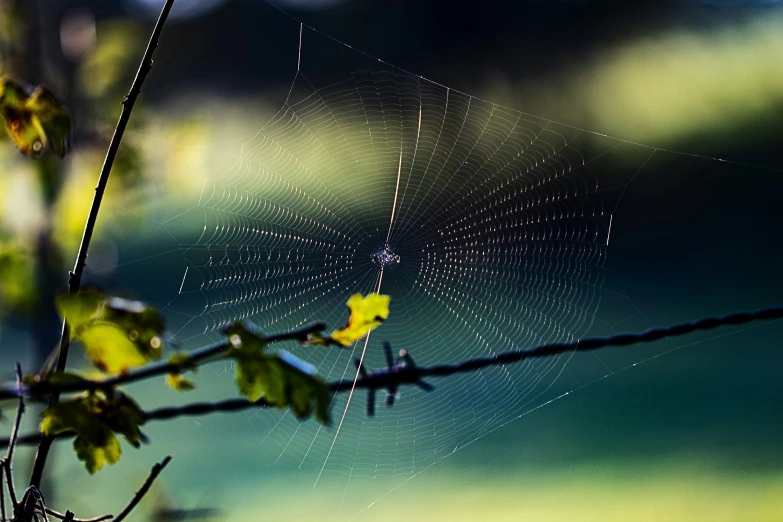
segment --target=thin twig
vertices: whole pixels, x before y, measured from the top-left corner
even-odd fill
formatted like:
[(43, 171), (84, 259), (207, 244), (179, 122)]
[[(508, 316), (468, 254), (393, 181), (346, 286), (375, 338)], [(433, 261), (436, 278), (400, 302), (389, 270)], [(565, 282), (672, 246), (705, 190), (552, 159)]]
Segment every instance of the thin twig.
[(49, 520), (46, 511), (46, 507), (44, 503), (43, 497), (39, 495), (37, 498), (37, 502), (39, 511), (41, 511), (44, 519), (44, 522), (49, 522)]
[(9, 497), (11, 501), (12, 507), (12, 512), (16, 512), (17, 507), (19, 506), (13, 485), (13, 475), (11, 470), (7, 461), (4, 461), (3, 469), (6, 479), (7, 486), (9, 493)]
[[(21, 421), (26, 408), (23, 394), (19, 393), (18, 402), (14, 425), (8, 443), (6, 456), (4, 460), (4, 465), (10, 498), (15, 513), (18, 503), (16, 495), (13, 474), (13, 460), (15, 448), (18, 442)], [(16, 384), (18, 389), (21, 390), (22, 384), (22, 373), (21, 366), (17, 361), (16, 366)]]
[[(123, 107), (108, 149), (95, 191), (93, 201), (87, 219), (80, 247), (77, 256), (74, 269), (69, 278), (69, 292), (74, 295), (80, 289), (83, 272), (85, 268), (90, 243), (113, 164), (134, 105), (141, 92), (142, 85), (152, 66), (152, 58), (165, 22), (175, 0), (166, 0), (154, 29), (137, 73), (128, 94), (122, 103)], [(53, 439), (45, 435), (40, 442), (33, 466), (30, 485), (40, 486), (46, 459)], [(70, 339), (70, 332), (66, 321), (64, 319), (56, 367), (58, 371), (65, 371)], [(50, 405), (57, 404), (60, 395), (55, 392), (51, 396)]]
[(64, 514), (58, 512), (47, 507), (45, 510), (46, 514), (53, 516), (53, 517), (64, 521), (70, 512), (71, 519), (69, 519), (73, 522), (100, 522), (112, 519), (113, 515), (109, 514), (89, 519), (81, 519), (75, 518), (72, 512), (68, 511)]
[(168, 455), (160, 462), (155, 464), (147, 478), (128, 504), (116, 518), (114, 522), (121, 522), (136, 506), (148, 491), (154, 481), (160, 473), (171, 460), (172, 456)]
[[(567, 352), (593, 350), (610, 346), (622, 346), (654, 341), (666, 337), (680, 336), (699, 330), (708, 330), (724, 325), (738, 325), (757, 320), (771, 320), (783, 318), (783, 305), (751, 312), (740, 312), (720, 317), (712, 317), (662, 328), (656, 328), (637, 333), (625, 333), (609, 337), (588, 338), (570, 343), (555, 343), (543, 345), (530, 349), (505, 352), (492, 357), (467, 360), (453, 364), (446, 364), (427, 367), (404, 367), (392, 372), (374, 373), (356, 381), (356, 388), (378, 389), (394, 385), (406, 385), (417, 384), (422, 377), (433, 376), (442, 377), (460, 373), (472, 372), (490, 366), (512, 364), (530, 358), (547, 357)], [(230, 412), (271, 406), (263, 399), (253, 402), (240, 397), (214, 402), (199, 402), (173, 407), (164, 407), (144, 412), (145, 421), (167, 420), (183, 416), (196, 416), (219, 412)], [(353, 381), (349, 379), (329, 383), (330, 390), (337, 394), (349, 390)], [(34, 444), (41, 434), (33, 433), (18, 438), (18, 444)], [(64, 439), (72, 437), (72, 433), (64, 433), (59, 436)]]
[(0, 521), (6, 521), (5, 498), (4, 480), (5, 458), (0, 459)]
[[(17, 446), (36, 446), (40, 441), (41, 437), (41, 433), (29, 433), (24, 435), (20, 435), (17, 440)], [(0, 444), (6, 444), (11, 438), (0, 439)], [(0, 459), (0, 467), (5, 468), (5, 458)], [(66, 436), (68, 434), (62, 434), (62, 436)]]
[[(17, 440), (17, 446), (33, 446), (37, 445), (40, 441), (41, 437), (41, 433), (29, 433), (24, 435), (19, 436)], [(0, 459), (0, 467), (3, 467), (0, 471), (5, 470), (5, 458)], [(0, 439), (0, 444), (6, 444), (11, 438)], [(68, 434), (62, 434), (62, 436), (66, 436)]]
[(45, 512), (45, 504), (43, 496), (39, 489), (35, 486), (31, 486), (26, 489), (21, 502), (15, 511), (14, 520), (30, 520), (34, 518), (37, 520), (39, 519), (35, 513), (36, 509), (42, 512), (43, 516), (45, 522), (49, 522)]
[[(180, 362), (166, 362), (149, 365), (134, 371), (104, 380), (83, 380), (75, 382), (67, 382), (51, 384), (46, 381), (35, 383), (22, 387), (23, 393), (29, 395), (38, 395), (48, 393), (64, 393), (98, 389), (107, 389), (120, 385), (134, 382), (169, 373), (178, 373), (200, 363), (216, 361), (220, 359), (209, 360), (218, 355), (224, 353), (229, 346), (229, 342), (220, 342), (188, 353), (187, 359)], [(326, 323), (316, 322), (293, 330), (271, 334), (264, 337), (265, 342), (269, 344), (287, 340), (305, 341), (309, 334), (326, 330)], [(18, 389), (0, 389), (0, 399), (15, 397), (19, 394)]]

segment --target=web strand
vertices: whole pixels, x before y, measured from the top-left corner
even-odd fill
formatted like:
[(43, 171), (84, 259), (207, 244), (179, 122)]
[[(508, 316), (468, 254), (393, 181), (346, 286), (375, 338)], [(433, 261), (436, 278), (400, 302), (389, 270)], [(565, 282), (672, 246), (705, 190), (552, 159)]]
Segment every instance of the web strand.
[[(141, 218), (157, 250), (137, 248), (131, 237), (117, 267), (137, 278), (144, 269), (167, 281), (166, 313), (177, 339), (186, 349), (222, 338), (221, 328), (246, 317), (271, 331), (294, 328), (317, 319), (336, 326), (345, 322), (345, 302), (352, 293), (380, 292), (392, 295), (392, 313), (381, 329), (347, 351), (300, 349), (298, 355), (316, 365), (321, 376), (347, 390), (332, 404), (341, 414), (335, 431), (312, 424), (254, 414), (246, 419), (258, 441), (258, 460), (313, 474), (317, 485), (333, 477), (347, 479), (338, 516), (355, 514), (353, 492), (368, 479), (404, 482), (496, 429), (626, 364), (613, 356), (564, 352), (545, 358), (530, 357), (518, 364), (489, 364), (476, 371), (457, 372), (431, 395), (415, 387), (402, 387), (394, 408), (379, 408), (371, 420), (353, 403), (354, 393), (367, 383), (351, 368), (355, 358), (369, 368), (386, 367), (382, 342), (414, 355), (418, 367), (436, 367), (445, 361), (489, 361), (528, 346), (570, 343), (588, 336), (610, 334), (626, 322), (648, 321), (606, 265), (610, 246), (616, 247), (624, 226), (618, 204), (629, 197), (629, 186), (679, 160), (698, 159), (701, 165), (724, 168), (729, 162), (649, 146), (568, 125), (490, 102), (394, 67), (285, 16), (273, 19), (291, 29), (284, 72), (287, 80), (272, 110), (242, 108), (245, 127), (225, 130), (213, 143), (192, 145), (182, 140), (144, 138), (158, 149), (181, 155), (205, 151), (211, 168), (206, 178), (194, 177), (185, 198), (180, 187), (123, 209), (122, 217)], [(225, 388), (233, 385), (233, 367), (215, 368), (214, 381)], [(295, 34), (298, 38), (295, 72), (292, 50)], [(164, 275), (156, 273), (171, 264), (178, 268)], [(652, 355), (640, 352), (635, 361)]]

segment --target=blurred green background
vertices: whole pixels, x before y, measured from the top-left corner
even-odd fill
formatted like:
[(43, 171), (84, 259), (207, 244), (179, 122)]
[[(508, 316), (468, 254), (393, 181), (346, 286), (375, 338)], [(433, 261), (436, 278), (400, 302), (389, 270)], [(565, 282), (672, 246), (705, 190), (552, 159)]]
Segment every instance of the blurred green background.
[[(615, 211), (604, 286), (591, 334), (637, 330), (730, 311), (779, 304), (783, 295), (781, 228), (783, 108), (783, 7), (774, 2), (669, 1), (661, 2), (569, 1), (476, 2), (471, 3), (363, 0), (281, 0), (278, 5), (310, 26), (372, 56), (459, 91), (570, 126), (660, 148), (635, 176), (649, 150), (631, 145), (633, 160), (603, 165), (624, 192)], [(148, 426), (153, 443), (139, 451), (128, 449), (118, 465), (89, 478), (64, 443), (54, 455), (50, 504), (86, 517), (118, 510), (159, 457), (173, 451), (175, 459), (143, 506), (150, 512), (159, 504), (185, 508), (216, 508), (215, 519), (379, 520), (783, 521), (783, 443), (780, 322), (665, 341), (641, 348), (601, 352), (603, 367), (574, 377), (561, 390), (519, 411), (521, 417), (485, 435), (414, 477), (328, 477), (313, 488), (317, 470), (275, 464), (278, 452), (259, 445), (257, 429), (277, 420), (279, 412), (220, 415)], [(115, 169), (88, 267), (88, 280), (116, 292), (166, 305), (179, 287), (181, 252), (151, 220), (191, 208), (209, 177), (233, 170), (241, 144), (267, 123), (286, 98), (296, 69), (298, 24), (262, 0), (177, 0)], [(34, 163), (20, 156), (9, 141), (0, 145), (0, 376), (8, 380), (15, 359), (33, 369), (57, 339), (57, 320), (46, 296), (63, 285), (75, 253), (106, 145), (161, 2), (157, 0), (93, 1), (2, 1), (2, 69), (31, 83), (46, 83), (71, 105), (77, 122), (74, 153), (63, 163)], [(164, 392), (158, 382), (136, 386), (133, 393), (144, 406), (231, 395), (230, 375), (222, 368), (202, 370), (194, 397)], [(336, 62), (311, 60), (305, 45), (301, 54), (310, 76), (328, 80)], [(360, 422), (364, 396), (353, 407)]]

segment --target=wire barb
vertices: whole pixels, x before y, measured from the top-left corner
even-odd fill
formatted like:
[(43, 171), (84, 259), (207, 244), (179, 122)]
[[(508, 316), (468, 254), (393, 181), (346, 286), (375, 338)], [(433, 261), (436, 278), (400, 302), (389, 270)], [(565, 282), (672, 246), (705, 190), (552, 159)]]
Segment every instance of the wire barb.
[[(387, 364), (386, 368), (372, 371), (368, 371), (358, 359), (354, 361), (358, 369), (362, 381), (371, 383), (374, 379), (384, 381), (377, 385), (367, 385), (367, 417), (373, 417), (375, 412), (376, 389), (386, 387), (385, 403), (387, 407), (393, 406), (398, 394), (399, 385), (408, 382), (394, 378), (400, 372), (416, 372), (416, 367), (415, 363), (407, 350), (400, 350), (398, 360), (394, 360), (390, 343), (384, 342), (384, 352)], [(417, 385), (423, 390), (429, 392), (434, 390), (433, 386), (416, 377), (412, 383)]]

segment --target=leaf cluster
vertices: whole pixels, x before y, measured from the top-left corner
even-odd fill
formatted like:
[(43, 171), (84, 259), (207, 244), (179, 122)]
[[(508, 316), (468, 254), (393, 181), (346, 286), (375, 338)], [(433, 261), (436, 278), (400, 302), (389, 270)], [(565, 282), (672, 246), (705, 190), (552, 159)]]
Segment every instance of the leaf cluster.
[(79, 341), (91, 362), (102, 372), (112, 375), (126, 373), (132, 368), (142, 366), (153, 360), (161, 359), (163, 349), (163, 342), (162, 338), (165, 328), (164, 320), (154, 308), (139, 301), (132, 301), (117, 297), (107, 297), (94, 290), (88, 290), (75, 294), (63, 294), (57, 297), (56, 304), (60, 313), (69, 325), (73, 338)]
[(50, 150), (60, 158), (64, 157), (70, 148), (72, 128), (71, 117), (66, 107), (56, 96), (43, 86), (34, 87), (4, 75), (0, 80), (0, 114), (5, 120), (9, 135), (21, 152), (27, 156), (40, 157), (46, 150)]
[(54, 436), (67, 431), (76, 433), (73, 444), (77, 456), (84, 464), (88, 472), (92, 474), (101, 469), (105, 463), (112, 465), (117, 462), (121, 455), (121, 446), (115, 434), (121, 434), (133, 447), (139, 447), (144, 438), (140, 430), (145, 421), (143, 411), (131, 398), (118, 391), (110, 393), (99, 390), (93, 390), (79, 397), (53, 405), (43, 411), (40, 429), (46, 435)]
[(289, 407), (298, 419), (305, 420), (314, 409), (316, 418), (323, 423), (328, 423), (329, 419), (328, 411), (330, 400), (330, 393), (326, 383), (315, 375), (315, 368), (287, 352), (269, 353), (267, 345), (262, 336), (252, 331), (252, 327), (238, 322), (225, 330), (229, 337), (229, 354), (236, 362), (235, 380), (240, 393), (252, 401), (256, 401), (263, 397), (266, 402), (279, 408)]
[[(267, 405), (289, 410), (301, 421), (313, 416), (321, 423), (329, 423), (330, 388), (317, 374), (316, 367), (286, 351), (270, 349), (270, 343), (283, 339), (297, 339), (304, 344), (346, 346), (364, 337), (388, 317), (389, 296), (354, 294), (347, 302), (350, 315), (346, 326), (326, 336), (319, 333), (309, 335), (299, 330), (267, 337), (250, 323), (236, 323), (225, 329), (227, 343), (188, 353), (173, 353), (166, 362), (155, 365), (149, 363), (161, 359), (164, 349), (165, 321), (155, 308), (142, 302), (107, 296), (92, 288), (74, 294), (62, 294), (56, 300), (57, 307), (90, 362), (105, 376), (102, 380), (92, 380), (73, 372), (51, 372), (27, 377), (23, 380), (34, 391), (36, 386), (43, 390), (85, 391), (79, 395), (49, 406), (43, 413), (40, 428), (45, 435), (54, 436), (67, 432), (74, 433), (74, 450), (90, 474), (117, 462), (122, 452), (118, 437), (123, 436), (130, 445), (137, 447), (146, 440), (139, 428), (145, 424), (145, 413), (133, 399), (118, 389), (118, 384), (156, 375), (164, 375), (167, 385), (178, 392), (192, 390), (196, 384), (184, 374), (196, 372), (201, 364), (229, 359), (235, 367), (235, 381), (239, 393), (251, 402), (263, 401)], [(31, 393), (34, 398), (44, 399)]]

